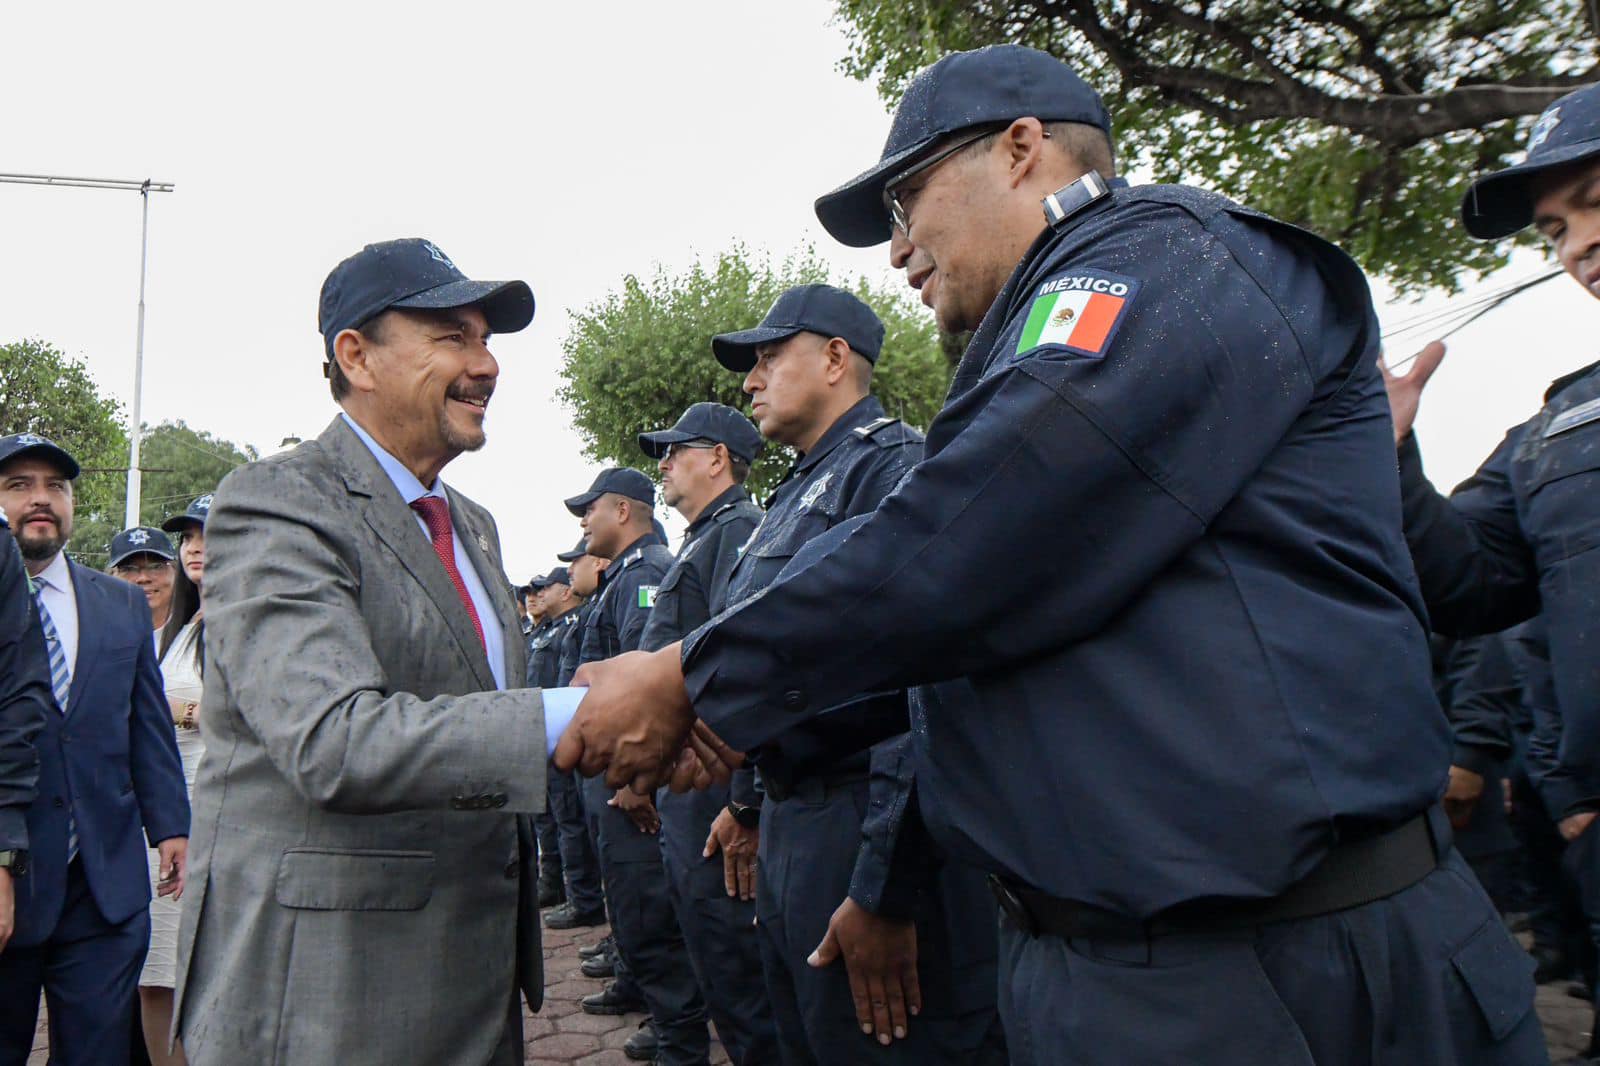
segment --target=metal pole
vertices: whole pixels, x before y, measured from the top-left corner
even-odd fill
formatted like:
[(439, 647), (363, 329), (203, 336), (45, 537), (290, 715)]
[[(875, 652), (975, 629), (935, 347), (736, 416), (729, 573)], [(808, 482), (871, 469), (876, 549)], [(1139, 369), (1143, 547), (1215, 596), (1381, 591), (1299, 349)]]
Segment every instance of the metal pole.
[(142, 208), (142, 223), (139, 290), (134, 381), (130, 431), (130, 452), (126, 494), (125, 529), (139, 525), (141, 486), (140, 451), (142, 427), (141, 417), (143, 346), (144, 336), (149, 197), (151, 182), (147, 179), (141, 188)]

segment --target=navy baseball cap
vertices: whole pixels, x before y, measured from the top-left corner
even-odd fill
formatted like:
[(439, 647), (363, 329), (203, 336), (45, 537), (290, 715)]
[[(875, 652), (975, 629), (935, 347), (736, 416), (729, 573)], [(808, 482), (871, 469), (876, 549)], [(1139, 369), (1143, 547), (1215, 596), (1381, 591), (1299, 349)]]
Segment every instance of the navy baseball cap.
[(654, 506), (655, 486), (649, 477), (640, 471), (625, 467), (603, 469), (587, 492), (565, 500), (564, 505), (574, 516), (581, 517), (592, 502), (607, 493), (614, 493)]
[(1023, 117), (1082, 123), (1110, 132), (1110, 119), (1100, 96), (1066, 64), (1045, 52), (1018, 45), (1005, 44), (947, 55), (914, 77), (897, 108), (878, 164), (815, 201), (816, 214), (826, 230), (845, 246), (868, 247), (891, 239), (891, 221), (883, 192), (891, 180), (933, 152), (950, 133), (985, 125), (1007, 123)]
[(575, 548), (567, 552), (558, 553), (556, 557), (560, 561), (564, 563), (573, 563), (587, 554), (587, 539), (580, 539)]
[(109, 567), (115, 568), (131, 556), (148, 553), (170, 561), (174, 559), (176, 554), (171, 541), (163, 530), (150, 527), (136, 527), (117, 533), (111, 542)]
[(1475, 237), (1489, 239), (1507, 236), (1533, 223), (1533, 206), (1530, 186), (1536, 177), (1550, 170), (1581, 161), (1600, 158), (1600, 83), (1567, 94), (1544, 111), (1531, 129), (1524, 162), (1477, 179), (1468, 190), (1461, 208), (1466, 229)]
[(571, 585), (570, 573), (567, 567), (562, 566), (554, 569), (542, 579), (544, 583), (542, 587), (548, 587), (556, 585)]
[(640, 434), (638, 440), (640, 448), (651, 458), (662, 459), (673, 444), (699, 440), (723, 444), (730, 453), (751, 463), (763, 448), (764, 441), (759, 431), (749, 418), (730, 406), (709, 402), (691, 405), (670, 429)]
[(531, 579), (529, 583), (524, 588), (529, 592), (541, 590), (546, 587), (549, 583), (547, 575), (538, 575)]
[(883, 324), (873, 309), (852, 293), (832, 285), (812, 284), (791, 288), (780, 294), (758, 327), (715, 336), (712, 341), (713, 352), (718, 362), (728, 370), (746, 373), (755, 366), (757, 346), (784, 340), (802, 331), (814, 332), (828, 338), (841, 337), (858, 354), (875, 364), (880, 353), (885, 332)]
[(0, 437), (0, 466), (13, 459), (31, 454), (52, 461), (69, 480), (76, 479), (80, 473), (79, 465), (72, 455), (55, 443), (39, 435), (30, 432)]
[(184, 513), (172, 516), (164, 521), (161, 528), (168, 533), (179, 533), (191, 527), (204, 528), (214, 497), (210, 492), (198, 497), (191, 501)]
[(319, 331), (323, 334), (327, 358), (332, 361), (334, 337), (344, 329), (356, 328), (387, 309), (444, 310), (472, 306), (482, 309), (491, 333), (518, 332), (533, 319), (535, 303), (530, 287), (523, 281), (477, 281), (468, 279), (434, 243), (417, 237), (370, 244), (338, 264), (323, 282), (319, 305)]

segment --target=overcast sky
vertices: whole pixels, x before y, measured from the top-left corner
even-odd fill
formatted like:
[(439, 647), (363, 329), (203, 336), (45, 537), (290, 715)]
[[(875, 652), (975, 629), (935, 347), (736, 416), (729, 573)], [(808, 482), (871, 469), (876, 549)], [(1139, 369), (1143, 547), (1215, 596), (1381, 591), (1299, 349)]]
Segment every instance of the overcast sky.
[[(627, 274), (679, 268), (737, 243), (778, 258), (811, 243), (843, 273), (888, 278), (884, 249), (846, 250), (825, 236), (810, 209), (814, 198), (877, 159), (889, 118), (873, 90), (836, 71), (846, 47), (827, 0), (602, 4), (458, 3), (286, 3), (247, 9), (220, 4), (0, 4), (0, 88), (11, 103), (0, 125), (0, 171), (160, 180), (178, 187), (152, 199), (143, 420), (177, 419), (270, 453), (285, 435), (315, 436), (336, 413), (321, 376), (316, 294), (329, 268), (369, 240), (428, 236), (474, 278), (526, 278), (539, 308), (530, 330), (495, 339), (502, 378), (488, 417), (489, 445), (449, 466), (446, 479), (494, 511), (514, 580), (548, 568), (579, 532), (557, 501), (586, 488), (594, 471), (554, 394), (568, 313), (604, 296)], [(129, 193), (0, 185), (0, 342), (37, 336), (84, 360), (104, 392), (131, 401), (139, 250), (139, 196)], [(1419, 427), (1429, 468), (1441, 486), (1469, 474), (1508, 426), (1530, 415), (1551, 378), (1591, 361), (1597, 307), (1574, 283), (1558, 278), (1462, 331), (1425, 402)], [(1481, 286), (1495, 287), (1544, 267), (1532, 253)], [(1403, 304), (1381, 308), (1386, 327), (1420, 312)]]

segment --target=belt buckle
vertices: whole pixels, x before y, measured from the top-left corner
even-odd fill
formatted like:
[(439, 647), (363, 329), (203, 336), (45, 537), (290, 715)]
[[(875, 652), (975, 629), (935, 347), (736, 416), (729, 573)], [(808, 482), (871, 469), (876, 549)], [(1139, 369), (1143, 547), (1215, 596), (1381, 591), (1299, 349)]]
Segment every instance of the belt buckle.
[(1026, 905), (1011, 885), (998, 875), (988, 874), (987, 881), (1001, 911), (1016, 929), (1031, 938), (1038, 936), (1037, 926)]

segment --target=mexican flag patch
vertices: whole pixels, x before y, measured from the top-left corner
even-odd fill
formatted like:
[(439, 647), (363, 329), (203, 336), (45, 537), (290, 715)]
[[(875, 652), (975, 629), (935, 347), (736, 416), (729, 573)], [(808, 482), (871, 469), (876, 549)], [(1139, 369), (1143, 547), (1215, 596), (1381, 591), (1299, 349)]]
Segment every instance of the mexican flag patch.
[(1084, 271), (1055, 278), (1042, 285), (1030, 308), (1015, 350), (1021, 354), (1046, 346), (1064, 347), (1088, 356), (1099, 357), (1107, 351), (1139, 288), (1139, 282), (1131, 278), (1095, 271)]
[(647, 585), (638, 587), (638, 608), (645, 609), (653, 608), (655, 604), (657, 591), (658, 586), (650, 585)]

